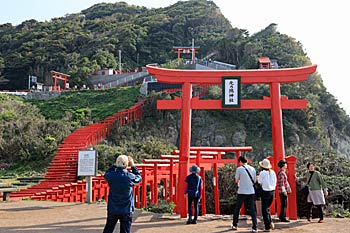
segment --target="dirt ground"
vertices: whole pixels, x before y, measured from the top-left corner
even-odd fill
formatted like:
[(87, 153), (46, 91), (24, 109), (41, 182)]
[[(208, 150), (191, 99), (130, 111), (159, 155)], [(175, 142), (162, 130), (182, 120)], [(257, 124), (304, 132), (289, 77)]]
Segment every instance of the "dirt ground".
[[(43, 201), (10, 201), (8, 202), (0, 202), (0, 233), (43, 233), (56, 233), (60, 232), (69, 233), (73, 232), (80, 233), (101, 233), (105, 224), (106, 212), (106, 203), (95, 203), (91, 204), (83, 203), (63, 203)], [(153, 214), (145, 212), (136, 211), (132, 228), (132, 233), (156, 233), (160, 232), (173, 233), (180, 233), (228, 232), (232, 232), (229, 228), (232, 221), (232, 216), (223, 216), (209, 215), (199, 217), (197, 225), (185, 225), (185, 219), (181, 219), (178, 215), (162, 214)], [(338, 218), (326, 218), (324, 223), (317, 223), (316, 219), (310, 224), (304, 219), (293, 221), (289, 223), (282, 223), (275, 221), (276, 229), (272, 232), (305, 233), (335, 233), (350, 232), (350, 219)], [(238, 232), (249, 232), (251, 221), (243, 216), (241, 216)], [(263, 231), (263, 224), (260, 218), (258, 222), (258, 229)], [(117, 225), (115, 232), (120, 232)]]

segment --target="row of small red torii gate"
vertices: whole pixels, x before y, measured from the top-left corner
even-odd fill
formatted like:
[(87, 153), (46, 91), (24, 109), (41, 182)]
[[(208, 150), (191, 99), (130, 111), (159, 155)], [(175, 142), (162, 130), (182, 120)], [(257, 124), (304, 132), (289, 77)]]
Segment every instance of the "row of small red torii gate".
[[(181, 184), (186, 182), (179, 180), (179, 158), (180, 151), (175, 149), (172, 155), (160, 155), (160, 159), (144, 159), (142, 164), (136, 164), (142, 175), (142, 183), (134, 187), (135, 199), (135, 204), (137, 208), (145, 207), (149, 204), (159, 205), (159, 184), (162, 184), (163, 194), (162, 192), (163, 200), (176, 203), (175, 211), (181, 214), (181, 210), (178, 206), (178, 201), (180, 196), (185, 196), (177, 190)], [(248, 152), (252, 151), (252, 147), (248, 146), (243, 147), (191, 147), (190, 150), (189, 162), (192, 164), (197, 164), (201, 169), (200, 175), (203, 182), (201, 204), (201, 215), (206, 215), (206, 184), (205, 171), (213, 170), (213, 192), (215, 214), (219, 216), (220, 212), (219, 176), (218, 169), (226, 164), (239, 164), (237, 159), (241, 156), (242, 152)], [(289, 171), (288, 178), (291, 182), (291, 187), (294, 191), (296, 187), (295, 170), (296, 157), (292, 156), (288, 156), (286, 159)], [(226, 153), (235, 153), (236, 158), (232, 159), (226, 157)], [(276, 207), (274, 204), (270, 210), (273, 215), (276, 211)], [(293, 205), (296, 210), (296, 202), (291, 201), (289, 205), (291, 209)], [(273, 157), (268, 157), (272, 164), (273, 162)], [(287, 214), (293, 219), (292, 215), (288, 210)], [(232, 180), (234, 183), (234, 174), (232, 174)], [(242, 207), (241, 213), (244, 213), (244, 208)], [(149, 185), (149, 192), (147, 192), (147, 188)], [(149, 200), (146, 199), (148, 195)]]
[[(182, 84), (182, 94), (181, 98), (177, 97), (171, 100), (158, 100), (157, 105), (157, 109), (181, 110), (180, 145), (179, 155), (176, 157), (165, 157), (160, 160), (146, 161), (154, 164), (152, 165), (142, 165), (140, 164), (145, 181), (142, 189), (146, 191), (146, 170), (148, 166), (154, 167), (153, 182), (157, 184), (160, 179), (164, 179), (166, 185), (166, 174), (163, 173), (164, 167), (169, 167), (170, 200), (174, 200), (176, 204), (176, 211), (184, 219), (187, 215), (187, 203), (184, 195), (185, 189), (185, 179), (188, 174), (188, 169), (190, 165), (195, 163), (202, 168), (201, 176), (205, 181), (204, 170), (210, 169), (213, 165), (214, 175), (214, 188), (215, 210), (216, 214), (220, 213), (218, 184), (218, 176), (217, 172), (218, 166), (227, 163), (236, 163), (241, 151), (250, 151), (252, 147), (225, 147), (211, 148), (191, 147), (191, 117), (192, 109), (197, 110), (208, 110), (212, 109), (219, 110), (249, 110), (256, 109), (260, 110), (267, 109), (271, 110), (273, 155), (269, 157), (276, 172), (278, 171), (277, 162), (283, 159), (287, 160), (288, 168), (288, 178), (293, 191), (290, 196), (288, 206), (287, 213), (290, 219), (297, 220), (296, 187), (295, 172), (296, 156), (285, 156), (283, 132), (282, 110), (287, 109), (306, 109), (307, 105), (307, 101), (303, 99), (297, 99), (291, 100), (286, 96), (281, 96), (280, 85), (286, 83), (299, 82), (307, 80), (310, 74), (316, 71), (317, 65), (312, 65), (298, 68), (276, 69), (244, 70), (179, 70), (160, 68), (149, 64), (147, 68), (150, 75), (154, 75), (159, 82), (168, 83)], [(270, 87), (270, 96), (265, 96), (260, 100), (248, 99), (240, 100), (240, 84), (268, 84)], [(219, 85), (223, 85), (223, 100), (201, 100), (198, 96), (192, 97), (192, 91), (193, 85)], [(233, 105), (225, 105), (223, 101), (226, 101), (224, 94), (226, 87), (224, 83), (226, 79), (231, 79), (235, 82), (235, 94), (238, 102)], [(222, 159), (221, 153), (236, 151), (236, 160)], [(280, 206), (279, 195), (275, 195), (275, 205), (272, 205), (272, 212), (277, 211), (279, 214)], [(153, 189), (152, 199), (157, 202), (158, 185), (152, 185)], [(202, 215), (205, 210), (206, 200), (204, 195), (202, 201)], [(142, 205), (144, 205), (146, 200), (145, 192), (142, 193)], [(195, 153), (195, 158), (192, 158), (191, 153)], [(172, 166), (176, 160), (176, 166)], [(135, 192), (139, 191), (137, 186)], [(177, 168), (177, 173), (173, 171)], [(176, 191), (172, 192), (175, 187)], [(277, 209), (273, 208), (277, 205)]]

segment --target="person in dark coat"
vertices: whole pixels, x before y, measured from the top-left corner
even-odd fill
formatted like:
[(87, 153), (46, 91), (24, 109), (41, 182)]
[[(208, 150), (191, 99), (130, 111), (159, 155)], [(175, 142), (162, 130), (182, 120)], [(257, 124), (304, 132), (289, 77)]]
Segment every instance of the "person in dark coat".
[[(120, 221), (120, 233), (130, 233), (131, 225), (133, 216), (134, 208), (135, 210), (134, 203), (133, 191), (132, 187), (136, 184), (142, 181), (140, 173), (134, 164), (132, 157), (124, 155), (119, 155), (116, 161), (116, 164), (111, 166), (106, 172), (104, 176), (107, 181), (109, 185), (109, 190), (107, 210), (107, 218), (103, 233), (113, 233), (118, 220)], [(126, 169), (129, 164), (131, 167), (131, 172)]]
[[(198, 204), (201, 197), (202, 181), (201, 177), (197, 174), (200, 172), (200, 168), (198, 166), (194, 165), (192, 166), (191, 166), (189, 170), (192, 173), (186, 177), (186, 183), (185, 196), (187, 193), (188, 197), (188, 219), (186, 223), (187, 224), (196, 224), (198, 216), (199, 210)], [(194, 205), (194, 217), (192, 221), (192, 218), (192, 202)]]

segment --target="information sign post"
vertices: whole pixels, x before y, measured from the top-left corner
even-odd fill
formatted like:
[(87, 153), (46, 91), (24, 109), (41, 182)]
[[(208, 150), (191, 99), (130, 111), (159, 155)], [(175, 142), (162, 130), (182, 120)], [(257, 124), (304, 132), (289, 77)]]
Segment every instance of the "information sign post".
[(94, 150), (86, 150), (82, 151), (79, 151), (78, 158), (78, 176), (86, 176), (86, 202), (91, 204), (92, 200), (92, 176), (96, 176), (97, 172), (97, 152)]

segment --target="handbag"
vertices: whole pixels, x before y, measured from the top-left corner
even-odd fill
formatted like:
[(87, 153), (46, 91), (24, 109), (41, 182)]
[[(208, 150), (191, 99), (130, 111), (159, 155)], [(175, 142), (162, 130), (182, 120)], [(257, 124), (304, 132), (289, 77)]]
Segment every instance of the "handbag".
[(303, 195), (308, 196), (309, 192), (309, 188), (306, 184), (301, 190), (303, 194)]
[(305, 195), (307, 197), (309, 193), (309, 186), (308, 186), (312, 177), (312, 175), (315, 173), (312, 173), (309, 178), (308, 182), (301, 190), (304, 196)]
[(246, 171), (252, 182), (254, 188), (255, 194), (255, 196), (256, 200), (260, 199), (262, 196), (263, 191), (262, 187), (259, 183), (255, 183), (253, 180), (251, 175), (247, 168), (245, 166), (241, 166), (244, 167)]
[(256, 198), (258, 199), (262, 197), (263, 191), (262, 187), (259, 183), (255, 183), (254, 185), (255, 193)]

